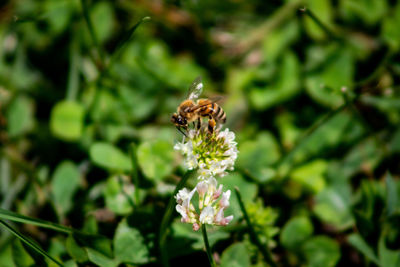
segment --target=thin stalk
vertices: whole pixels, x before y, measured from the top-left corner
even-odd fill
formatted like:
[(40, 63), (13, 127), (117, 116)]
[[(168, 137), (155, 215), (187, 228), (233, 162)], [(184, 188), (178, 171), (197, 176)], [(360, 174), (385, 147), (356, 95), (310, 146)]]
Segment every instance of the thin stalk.
[(0, 220), (6, 220), (23, 223), (33, 225), (44, 228), (51, 229), (56, 231), (65, 233), (69, 234), (72, 233), (77, 233), (85, 235), (87, 235), (87, 234), (77, 230), (61, 225), (51, 222), (29, 217), (3, 209), (0, 208)]
[(101, 66), (104, 67), (105, 59), (105, 57), (102, 49), (99, 43), (92, 23), (90, 17), (89, 12), (89, 8), (87, 2), (87, 0), (81, 0), (81, 2), (83, 14), (84, 19), (86, 23), (92, 40), (98, 52), (99, 58), (100, 56)]
[(0, 225), (4, 226), (4, 227), (28, 246), (34, 250), (38, 253), (42, 255), (55, 263), (59, 266), (63, 266), (63, 264), (58, 261), (51, 256), (41, 248), (35, 243), (20, 233), (16, 230), (12, 228), (12, 227), (2, 220), (0, 220)]
[(118, 44), (114, 50), (111, 54), (110, 58), (107, 65), (103, 67), (96, 82), (96, 83), (101, 84), (102, 80), (108, 75), (110, 70), (113, 63), (117, 61), (130, 40), (133, 38), (133, 34), (142, 23), (146, 21), (150, 20), (150, 17), (144, 17), (126, 32), (121, 40), (120, 40)]
[(134, 191), (135, 197), (135, 205), (138, 205), (140, 200), (139, 195), (139, 183), (138, 168), (136, 152), (136, 146), (133, 142), (131, 145), (130, 153), (132, 166), (132, 173), (131, 171), (132, 178), (135, 188), (135, 193)]
[(171, 218), (171, 216), (175, 206), (175, 199), (174, 197), (178, 192), (185, 184), (186, 182), (193, 173), (193, 171), (187, 171), (185, 175), (182, 178), (176, 187), (170, 199), (165, 213), (162, 219), (159, 234), (159, 246), (161, 255), (161, 259), (164, 266), (169, 266), (168, 257), (168, 256), (165, 249), (165, 243), (167, 235), (167, 229), (169, 225)]
[(342, 39), (321, 21), (312, 11), (305, 7), (303, 8), (301, 8), (300, 11), (304, 14), (310, 17), (310, 19), (314, 21), (327, 35), (333, 39), (340, 40)]
[(249, 233), (251, 237), (262, 254), (266, 262), (273, 267), (277, 266), (275, 262), (273, 261), (272, 256), (270, 252), (267, 248), (267, 244), (263, 245), (258, 237), (250, 220), (248, 215), (241, 197), (241, 195), (238, 188), (236, 186), (235, 188), (235, 192), (241, 209), (246, 222), (248, 226)]
[(348, 104), (350, 109), (358, 118), (365, 129), (372, 135), (377, 146), (382, 148), (384, 156), (385, 158), (389, 153), (389, 152), (387, 148), (387, 145), (380, 139), (367, 121), (357, 108), (354, 103), (354, 99), (351, 99), (348, 93), (345, 91), (343, 94), (344, 101)]
[(202, 232), (203, 238), (204, 241), (207, 254), (210, 264), (211, 267), (215, 267), (216, 265), (214, 260), (212, 256), (212, 252), (210, 247), (207, 235), (206, 225), (204, 224), (203, 223), (201, 228)]
[(78, 45), (76, 39), (73, 39), (70, 46), (70, 63), (68, 76), (67, 93), (67, 99), (70, 100), (76, 100), (77, 94), (78, 94), (79, 84), (79, 69), (78, 65), (79, 57)]

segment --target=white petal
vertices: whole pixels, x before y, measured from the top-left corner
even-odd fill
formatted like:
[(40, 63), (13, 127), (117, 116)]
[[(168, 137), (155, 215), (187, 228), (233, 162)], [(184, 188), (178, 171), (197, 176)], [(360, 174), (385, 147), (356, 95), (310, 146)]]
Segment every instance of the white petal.
[(206, 206), (202, 211), (199, 219), (202, 224), (206, 223), (209, 224), (213, 224), (214, 214), (214, 208), (211, 206)]

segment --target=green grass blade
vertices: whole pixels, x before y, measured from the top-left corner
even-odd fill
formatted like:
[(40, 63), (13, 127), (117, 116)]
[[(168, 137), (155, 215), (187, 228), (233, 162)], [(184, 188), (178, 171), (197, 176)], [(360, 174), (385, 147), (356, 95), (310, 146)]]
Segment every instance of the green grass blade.
[(41, 248), (36, 244), (32, 241), (27, 238), (16, 230), (12, 228), (12, 227), (2, 220), (0, 220), (0, 224), (6, 228), (6, 229), (23, 242), (38, 253), (47, 258), (55, 263), (59, 266), (63, 266), (63, 264), (58, 261), (48, 254)]
[(119, 57), (127, 43), (132, 39), (133, 35), (133, 34), (136, 30), (142, 23), (151, 19), (151, 18), (147, 16), (145, 17), (144, 17), (126, 32), (122, 39), (119, 42), (111, 56), (110, 62), (109, 66), (115, 60)]
[(89, 9), (88, 5), (87, 0), (81, 0), (82, 10), (84, 19), (87, 25), (89, 32), (90, 35), (94, 45), (96, 48), (98, 52), (101, 62), (102, 65), (100, 66), (104, 67), (105, 58), (103, 50), (99, 43), (89, 14)]
[(337, 40), (342, 40), (342, 38), (341, 38), (328, 27), (309, 9), (305, 7), (303, 8), (301, 8), (300, 11), (304, 14), (310, 17), (310, 19), (314, 21), (314, 23), (318, 25), (330, 38)]
[(45, 228), (51, 229), (59, 232), (68, 233), (76, 233), (80, 231), (71, 228), (54, 223), (42, 220), (29, 217), (12, 212), (4, 209), (0, 209), (0, 219), (13, 221), (23, 223), (34, 225)]
[(188, 171), (182, 178), (176, 187), (170, 199), (165, 213), (161, 222), (159, 234), (159, 246), (161, 255), (161, 259), (164, 266), (169, 266), (167, 252), (165, 248), (165, 243), (167, 235), (167, 229), (170, 222), (173, 210), (174, 210), (176, 201), (174, 197), (178, 192), (185, 184), (187, 180), (191, 177), (194, 172), (195, 171)]
[(248, 215), (241, 197), (241, 195), (238, 188), (236, 186), (235, 188), (235, 192), (241, 209), (249, 230), (249, 233), (251, 237), (262, 254), (264, 258), (267, 263), (274, 267), (278, 265), (273, 261), (272, 256), (270, 252), (267, 248), (267, 244), (263, 245), (257, 235), (252, 224)]

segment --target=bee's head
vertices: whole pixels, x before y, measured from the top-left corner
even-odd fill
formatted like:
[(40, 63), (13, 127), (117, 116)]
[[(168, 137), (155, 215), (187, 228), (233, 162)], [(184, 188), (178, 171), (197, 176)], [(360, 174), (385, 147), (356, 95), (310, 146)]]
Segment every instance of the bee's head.
[(182, 117), (183, 116), (176, 114), (178, 113), (174, 113), (171, 118), (171, 122), (174, 123), (175, 126), (179, 127), (183, 127), (187, 126), (187, 122), (186, 118)]

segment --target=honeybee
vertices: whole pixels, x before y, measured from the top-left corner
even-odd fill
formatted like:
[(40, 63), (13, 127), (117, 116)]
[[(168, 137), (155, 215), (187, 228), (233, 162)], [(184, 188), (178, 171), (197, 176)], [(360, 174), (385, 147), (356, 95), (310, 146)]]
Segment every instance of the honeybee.
[(186, 134), (180, 129), (182, 128), (187, 131), (189, 123), (197, 121), (197, 129), (200, 129), (201, 125), (202, 118), (208, 118), (208, 131), (212, 134), (216, 126), (217, 122), (223, 124), (226, 120), (226, 115), (222, 108), (216, 103), (222, 97), (218, 97), (210, 99), (197, 99), (202, 92), (203, 88), (203, 84), (201, 80), (201, 77), (197, 77), (194, 81), (189, 88), (188, 93), (187, 99), (180, 103), (177, 109), (177, 113), (174, 113), (171, 118), (171, 122), (176, 126), (178, 130), (186, 136)]

